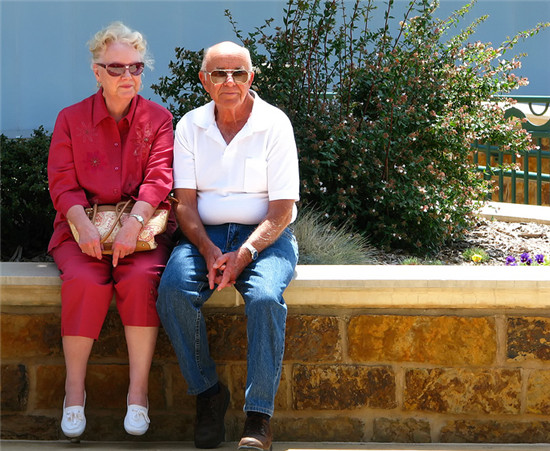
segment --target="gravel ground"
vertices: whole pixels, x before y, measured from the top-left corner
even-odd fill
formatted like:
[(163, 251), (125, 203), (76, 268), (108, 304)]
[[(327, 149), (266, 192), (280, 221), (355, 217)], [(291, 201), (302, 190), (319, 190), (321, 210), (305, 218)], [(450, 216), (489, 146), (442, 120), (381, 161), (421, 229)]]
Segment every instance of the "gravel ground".
[[(527, 222), (505, 222), (492, 220), (480, 219), (478, 223), (462, 240), (458, 241), (443, 249), (436, 255), (427, 260), (419, 259), (416, 264), (474, 265), (505, 265), (507, 256), (514, 256), (519, 262), (519, 256), (523, 253), (529, 253), (532, 257), (540, 253), (550, 259), (550, 225)], [(380, 264), (402, 264), (413, 257), (405, 253), (396, 252), (394, 253), (381, 253), (378, 257)], [(465, 250), (476, 248), (484, 250), (489, 257), (488, 261), (480, 263), (475, 263), (470, 259), (464, 259), (463, 254)]]

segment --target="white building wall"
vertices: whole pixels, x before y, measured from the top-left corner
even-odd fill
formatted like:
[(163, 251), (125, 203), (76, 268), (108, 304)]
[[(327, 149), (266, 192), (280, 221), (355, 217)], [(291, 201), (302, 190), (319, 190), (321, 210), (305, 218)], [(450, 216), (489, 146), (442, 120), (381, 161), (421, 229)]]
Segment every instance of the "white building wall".
[[(175, 58), (174, 48), (181, 47), (197, 50), (223, 40), (236, 40), (231, 26), (224, 14), (224, 9), (230, 9), (244, 34), (262, 25), (266, 19), (273, 17), (280, 22), (287, 0), (237, 0), (231, 1), (197, 0), (0, 0), (0, 132), (8, 136), (27, 136), (40, 125), (51, 131), (59, 110), (92, 94), (96, 89), (94, 77), (90, 69), (90, 58), (86, 43), (95, 32), (114, 20), (120, 20), (145, 34), (155, 61), (155, 71), (146, 71), (142, 96), (161, 102), (149, 87), (162, 76), (168, 75), (168, 63)], [(490, 14), (488, 21), (480, 27), (472, 40), (490, 41), (497, 45), (507, 37), (533, 26), (539, 21), (550, 21), (550, 0), (479, 0), (472, 13), (462, 22), (464, 27), (475, 18), (485, 14)], [(517, 74), (529, 77), (530, 85), (519, 90), (517, 94), (550, 95), (550, 30), (546, 30), (518, 46), (515, 53), (526, 52), (530, 55), (523, 60), (523, 69)], [(439, 16), (444, 17), (465, 4), (467, 0), (441, 0)], [(403, 8), (408, 0), (397, 0), (396, 4)], [(386, 3), (380, 0), (380, 8)]]

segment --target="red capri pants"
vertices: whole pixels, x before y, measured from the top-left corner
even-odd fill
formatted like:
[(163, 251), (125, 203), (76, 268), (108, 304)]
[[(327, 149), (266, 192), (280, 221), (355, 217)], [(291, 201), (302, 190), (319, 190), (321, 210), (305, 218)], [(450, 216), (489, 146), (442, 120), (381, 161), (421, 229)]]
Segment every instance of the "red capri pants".
[(106, 255), (100, 260), (84, 254), (74, 240), (67, 240), (51, 251), (53, 257), (61, 273), (60, 277), (62, 281), (61, 294), (62, 305), (61, 322), (61, 336), (81, 336), (97, 339), (108, 311), (114, 293), (116, 297), (116, 303), (123, 326), (139, 326), (158, 327), (160, 322), (156, 309), (157, 290), (159, 282), (172, 248), (172, 243), (166, 234), (156, 237), (158, 247), (153, 251), (137, 252), (120, 259), (117, 268), (112, 267), (112, 255)]

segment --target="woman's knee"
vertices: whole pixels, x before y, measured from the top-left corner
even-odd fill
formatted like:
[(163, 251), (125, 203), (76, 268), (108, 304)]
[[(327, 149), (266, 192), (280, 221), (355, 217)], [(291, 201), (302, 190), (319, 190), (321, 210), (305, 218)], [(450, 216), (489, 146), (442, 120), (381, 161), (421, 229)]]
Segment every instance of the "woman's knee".
[(91, 265), (89, 266), (85, 265), (79, 267), (75, 265), (73, 268), (68, 264), (61, 276), (63, 284), (81, 287), (85, 289), (90, 287), (99, 287), (111, 285), (111, 279), (110, 275), (101, 270), (98, 270)]

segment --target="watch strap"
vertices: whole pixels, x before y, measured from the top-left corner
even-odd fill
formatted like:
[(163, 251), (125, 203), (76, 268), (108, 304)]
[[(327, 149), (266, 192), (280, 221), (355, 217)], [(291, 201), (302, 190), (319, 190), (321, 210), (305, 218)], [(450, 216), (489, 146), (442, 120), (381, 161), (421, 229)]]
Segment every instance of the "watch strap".
[(143, 217), (141, 215), (135, 214), (131, 214), (128, 216), (133, 217), (139, 222), (140, 222), (142, 227), (146, 226), (145, 225), (145, 222)]
[(243, 247), (249, 250), (250, 253), (253, 261), (257, 259), (258, 255), (258, 252), (256, 248), (250, 244), (248, 243), (243, 243), (242, 247)]

